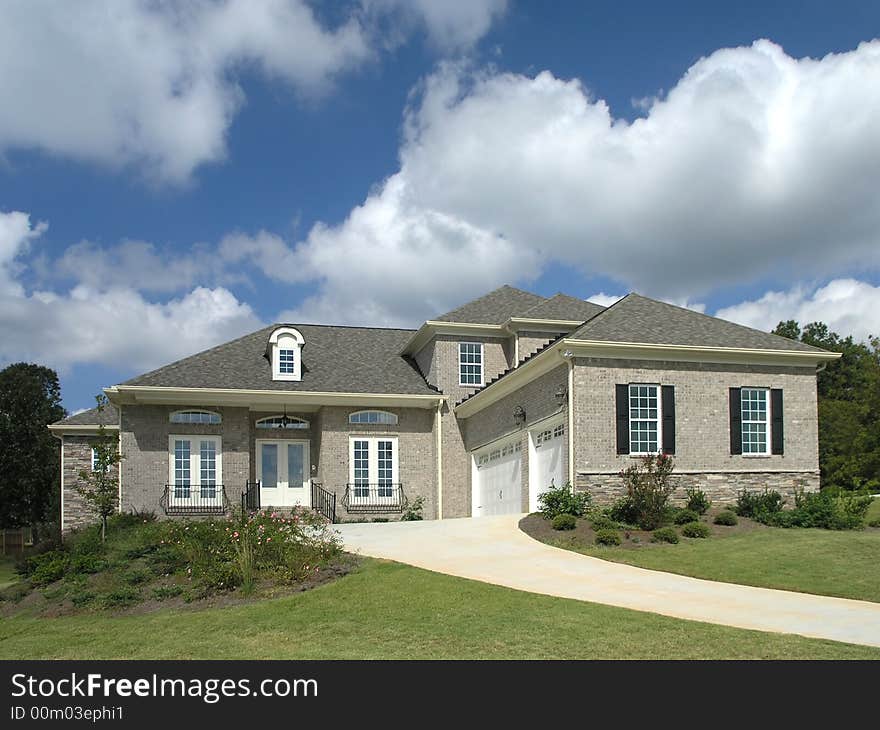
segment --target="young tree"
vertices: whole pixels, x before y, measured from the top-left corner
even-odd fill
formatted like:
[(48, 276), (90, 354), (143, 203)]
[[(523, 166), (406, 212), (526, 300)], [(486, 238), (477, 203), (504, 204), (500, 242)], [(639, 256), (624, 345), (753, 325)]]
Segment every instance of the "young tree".
[(29, 363), (15, 363), (0, 371), (0, 528), (33, 525), (57, 518), (60, 483), (60, 444), (47, 429), (47, 425), (64, 417), (66, 413), (61, 404), (61, 393), (57, 374), (51, 368)]
[[(118, 446), (118, 437), (115, 433), (107, 431), (102, 423), (94, 439), (89, 442), (94, 451), (93, 468), (80, 470), (79, 479), (75, 487), (77, 491), (102, 519), (102, 543), (106, 539), (107, 518), (116, 511), (118, 496), (118, 465), (122, 459)], [(99, 415), (106, 406), (107, 400), (105, 396), (99, 394), (96, 398)]]

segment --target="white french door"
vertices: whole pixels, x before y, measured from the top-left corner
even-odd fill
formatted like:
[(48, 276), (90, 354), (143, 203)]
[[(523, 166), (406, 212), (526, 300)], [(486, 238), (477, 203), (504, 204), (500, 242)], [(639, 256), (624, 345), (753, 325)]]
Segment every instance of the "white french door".
[(256, 476), (260, 484), (260, 500), (263, 507), (274, 507), (311, 506), (309, 440), (256, 440)]
[(169, 505), (183, 506), (190, 505), (208, 506), (222, 504), (223, 499), (222, 478), (222, 453), (220, 436), (198, 436), (170, 435), (169, 440)]
[(349, 504), (354, 505), (374, 504), (379, 505), (394, 505), (399, 503), (400, 495), (398, 472), (398, 443), (396, 437), (368, 437), (358, 436), (350, 438), (350, 485)]

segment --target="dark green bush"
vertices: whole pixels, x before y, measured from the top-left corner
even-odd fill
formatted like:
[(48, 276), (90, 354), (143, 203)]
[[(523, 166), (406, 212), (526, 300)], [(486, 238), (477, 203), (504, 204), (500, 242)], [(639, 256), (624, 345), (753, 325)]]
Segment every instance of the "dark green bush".
[(675, 487), (669, 483), (669, 477), (674, 468), (673, 457), (663, 454), (641, 458), (638, 463), (629, 467), (620, 473), (627, 491), (628, 511), (631, 510), (634, 521), (642, 530), (652, 530), (660, 526), (666, 514), (668, 501)]
[(70, 560), (69, 556), (65, 551), (56, 550), (32, 557), (27, 560), (27, 575), (34, 586), (45, 586), (63, 578), (69, 568)]
[(620, 546), (622, 539), (618, 531), (614, 530), (601, 530), (596, 533), (595, 539), (595, 543), (599, 545), (612, 546)]
[(69, 562), (69, 571), (74, 574), (93, 574), (99, 572), (107, 567), (107, 561), (98, 555), (89, 553), (79, 554), (75, 553), (71, 555)]
[(677, 511), (674, 515), (673, 519), (676, 525), (682, 525), (699, 520), (699, 514), (691, 509), (685, 508)]
[(116, 589), (104, 595), (101, 602), (103, 607), (108, 609), (117, 608), (121, 608), (137, 604), (141, 599), (140, 589), (132, 586), (125, 586)]
[(150, 572), (140, 569), (133, 569), (123, 575), (123, 581), (130, 585), (140, 585), (149, 581), (154, 577)]
[(605, 514), (599, 513), (589, 518), (591, 528), (596, 532), (603, 530), (611, 530), (620, 529), (621, 524)]
[(591, 503), (591, 495), (586, 492), (574, 492), (570, 484), (566, 484), (558, 487), (552, 487), (538, 497), (540, 513), (547, 519), (552, 519), (561, 514), (567, 514), (577, 517), (583, 516), (589, 508)]
[(652, 542), (660, 542), (673, 544), (677, 544), (679, 541), (679, 537), (677, 532), (672, 526), (660, 528), (654, 531), (652, 535)]
[(612, 520), (618, 523), (630, 525), (636, 525), (638, 521), (638, 514), (636, 506), (627, 496), (619, 499), (613, 504), (609, 510), (609, 515)]
[(774, 515), (780, 512), (784, 504), (784, 500), (781, 494), (774, 490), (765, 489), (761, 492), (751, 492), (743, 489), (738, 495), (735, 510), (739, 516), (751, 518), (761, 522), (771, 522)]
[(408, 504), (400, 519), (403, 521), (419, 521), (423, 520), (423, 515), (424, 501), (423, 497), (420, 496), (415, 498), (412, 502)]
[(96, 600), (97, 596), (95, 593), (84, 590), (80, 590), (71, 594), (70, 598), (74, 606), (81, 607), (91, 604)]
[(577, 522), (577, 518), (569, 514), (558, 514), (552, 520), (552, 528), (555, 530), (571, 530), (575, 529)]
[(705, 514), (711, 506), (711, 502), (703, 490), (696, 488), (687, 488), (686, 493), (687, 499), (686, 504), (686, 508), (700, 515)]
[(713, 521), (715, 525), (730, 526), (738, 525), (738, 519), (735, 513), (730, 510), (723, 510), (715, 516)]
[(181, 595), (183, 592), (183, 587), (179, 585), (173, 584), (171, 585), (154, 587), (152, 591), (153, 597), (157, 600), (163, 600)]
[(695, 521), (683, 525), (681, 529), (682, 535), (689, 538), (707, 538), (710, 534), (710, 529), (708, 525), (702, 522)]

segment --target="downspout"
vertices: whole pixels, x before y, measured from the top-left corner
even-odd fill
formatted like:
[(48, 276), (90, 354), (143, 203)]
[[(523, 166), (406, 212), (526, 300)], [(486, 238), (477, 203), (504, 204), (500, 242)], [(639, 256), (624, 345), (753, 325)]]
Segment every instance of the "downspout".
[(568, 439), (568, 480), (573, 491), (575, 486), (574, 469), (574, 410), (573, 406), (574, 402), (574, 363), (570, 351), (565, 351), (562, 356), (567, 359), (568, 365), (567, 409), (567, 424), (566, 428)]
[(118, 405), (118, 424), (119, 428), (118, 435), (117, 452), (120, 457), (118, 464), (118, 499), (117, 512), (122, 514), (122, 496), (123, 492), (122, 487), (122, 461), (121, 457), (122, 449), (122, 406)]
[(60, 503), (60, 531), (63, 540), (64, 524), (64, 436), (62, 433), (59, 437), (61, 445), (61, 457), (60, 461), (61, 465), (61, 480)]
[(435, 416), (436, 449), (437, 497), (437, 520), (443, 520), (443, 485), (442, 462), (442, 412), (443, 400), (439, 399)]

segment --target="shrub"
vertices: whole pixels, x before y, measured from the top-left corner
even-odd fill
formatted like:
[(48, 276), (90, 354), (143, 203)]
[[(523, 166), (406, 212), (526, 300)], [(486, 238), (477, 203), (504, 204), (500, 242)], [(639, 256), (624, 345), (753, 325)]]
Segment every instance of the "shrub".
[(686, 524), (682, 526), (682, 535), (689, 538), (707, 538), (710, 534), (710, 530), (709, 526), (702, 522), (695, 521)]
[(872, 496), (850, 492), (831, 490), (823, 490), (819, 492), (807, 493), (800, 491), (795, 494), (795, 507), (779, 521), (780, 526), (809, 527), (837, 530), (858, 529), (863, 527), (865, 516), (872, 502)]
[(401, 521), (419, 521), (423, 520), (423, 515), (424, 501), (423, 497), (419, 496), (412, 503), (408, 504), (401, 517)]
[(772, 522), (773, 516), (781, 511), (784, 504), (784, 500), (780, 493), (774, 490), (765, 489), (761, 492), (750, 492), (744, 489), (738, 495), (735, 510), (739, 516), (752, 518), (758, 521), (768, 523)]
[(621, 528), (621, 524), (605, 514), (600, 513), (590, 517), (590, 527), (596, 532), (603, 530), (613, 530)]
[(880, 518), (877, 518), (870, 520), (867, 524), (869, 527), (880, 528)]
[(83, 590), (79, 590), (79, 591), (72, 593), (70, 598), (74, 606), (81, 607), (88, 605), (94, 602), (97, 597), (95, 593)]
[(622, 541), (621, 537), (618, 531), (614, 530), (609, 530), (601, 530), (596, 533), (595, 539), (595, 543), (599, 545), (612, 546), (619, 546)]
[(691, 509), (685, 508), (677, 511), (673, 518), (676, 525), (682, 525), (699, 520), (699, 514)]
[(116, 589), (106, 594), (101, 601), (104, 608), (121, 608), (137, 604), (141, 599), (140, 589), (132, 586), (125, 586)]
[(179, 585), (173, 584), (171, 585), (153, 587), (152, 594), (155, 599), (160, 601), (181, 595), (183, 592), (183, 587)]
[(555, 530), (571, 530), (575, 529), (577, 520), (573, 515), (567, 514), (559, 514), (554, 517), (552, 521), (552, 528)]
[(635, 517), (634, 523), (644, 530), (653, 530), (662, 523), (669, 499), (675, 487), (669, 483), (669, 476), (674, 468), (673, 458), (664, 454), (647, 456), (640, 460), (639, 464), (633, 465), (620, 473), (627, 490), (628, 510), (632, 510), (631, 516)]
[(587, 511), (591, 503), (591, 495), (586, 492), (574, 492), (570, 484), (566, 484), (558, 487), (552, 486), (545, 492), (538, 496), (539, 510), (545, 519), (552, 519), (561, 514), (566, 514), (581, 518)]
[(723, 510), (715, 516), (713, 521), (715, 525), (730, 526), (738, 525), (738, 519), (735, 513), (730, 510)]
[(631, 525), (637, 524), (638, 516), (635, 505), (628, 497), (623, 497), (616, 501), (609, 510), (609, 515), (611, 519), (619, 523)]
[(71, 573), (78, 574), (92, 574), (97, 573), (107, 567), (107, 561), (96, 554), (73, 554), (69, 561), (69, 569)]
[(653, 532), (652, 537), (652, 542), (660, 542), (673, 544), (677, 544), (679, 541), (679, 535), (673, 527), (664, 527), (658, 529)]
[(687, 499), (686, 508), (695, 512), (699, 515), (705, 514), (711, 506), (711, 502), (703, 491), (698, 488), (687, 488), (686, 493)]
[(68, 570), (70, 559), (68, 554), (60, 550), (55, 550), (29, 558), (26, 563), (26, 574), (34, 586), (43, 586), (48, 585), (62, 578)]
[(129, 571), (123, 575), (123, 581), (130, 585), (140, 585), (151, 580), (152, 576), (149, 572), (142, 570), (135, 569)]

